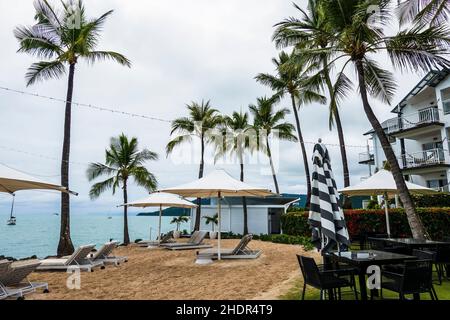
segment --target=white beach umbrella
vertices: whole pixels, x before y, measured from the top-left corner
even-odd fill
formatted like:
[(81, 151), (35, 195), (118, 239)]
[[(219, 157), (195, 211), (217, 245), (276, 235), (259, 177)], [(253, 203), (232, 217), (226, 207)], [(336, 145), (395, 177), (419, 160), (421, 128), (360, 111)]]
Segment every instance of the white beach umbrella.
[(54, 190), (71, 194), (78, 195), (76, 192), (71, 191), (67, 188), (62, 186), (47, 182), (16, 170), (6, 166), (0, 164), (0, 192), (4, 192), (6, 193), (13, 194), (17, 191), (24, 190)]
[(177, 195), (169, 193), (156, 192), (151, 194), (147, 198), (123, 204), (120, 206), (139, 207), (143, 208), (150, 207), (159, 207), (159, 213), (158, 240), (161, 236), (161, 224), (162, 212), (163, 208), (175, 207), (180, 208), (194, 208), (198, 206), (191, 202), (184, 199)]
[[(388, 196), (393, 196), (398, 194), (398, 190), (395, 181), (391, 172), (382, 169), (366, 180), (354, 186), (350, 186), (338, 191), (341, 193), (350, 196), (364, 196), (383, 195), (385, 200), (385, 209), (387, 232), (390, 238), (390, 226), (388, 212), (388, 205), (387, 200)], [(406, 182), (407, 187), (410, 193), (419, 194), (430, 194), (437, 193), (437, 191), (412, 183)]]
[(221, 197), (234, 197), (238, 196), (247, 197), (262, 197), (276, 195), (266, 188), (256, 187), (248, 184), (234, 178), (224, 170), (220, 169), (217, 169), (202, 178), (192, 182), (175, 187), (159, 190), (162, 192), (174, 193), (186, 197), (191, 197), (210, 198), (217, 197), (218, 223), (219, 230), (218, 235), (218, 259), (221, 259), (220, 247), (221, 237)]

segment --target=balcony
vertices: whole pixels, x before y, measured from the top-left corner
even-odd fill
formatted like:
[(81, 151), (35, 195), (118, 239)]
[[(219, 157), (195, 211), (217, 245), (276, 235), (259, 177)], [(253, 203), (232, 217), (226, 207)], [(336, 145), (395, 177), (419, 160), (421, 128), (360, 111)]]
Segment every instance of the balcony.
[(359, 164), (367, 164), (374, 165), (374, 156), (373, 152), (362, 152), (364, 153), (359, 153)]
[(386, 129), (386, 133), (395, 137), (413, 139), (418, 136), (432, 132), (440, 129), (445, 125), (440, 120), (440, 110), (434, 107), (430, 107), (428, 108), (422, 109), (417, 112), (388, 120), (383, 123), (383, 127)]
[(442, 149), (431, 149), (417, 152), (411, 154), (407, 153), (398, 159), (399, 164), (404, 173), (417, 174), (429, 173), (437, 171), (444, 170), (450, 166), (450, 162), (449, 164), (445, 159), (445, 154), (446, 150)]

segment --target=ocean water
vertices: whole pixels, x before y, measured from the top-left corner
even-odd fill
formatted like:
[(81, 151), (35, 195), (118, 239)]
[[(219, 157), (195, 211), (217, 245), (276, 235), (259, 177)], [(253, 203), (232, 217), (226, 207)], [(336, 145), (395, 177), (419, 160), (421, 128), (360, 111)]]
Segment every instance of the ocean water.
[[(18, 258), (28, 257), (34, 255), (40, 258), (56, 254), (59, 237), (60, 217), (52, 214), (24, 214), (17, 216), (17, 225), (13, 226), (5, 225), (9, 215), (0, 214), (0, 255)], [(74, 246), (89, 244), (96, 244), (98, 247), (111, 239), (123, 241), (123, 216), (119, 215), (114, 215), (108, 220), (108, 215), (96, 214), (92, 215), (86, 214), (71, 214), (71, 235)], [(130, 240), (141, 239), (156, 239), (158, 231), (158, 223), (159, 217), (153, 216), (136, 216), (128, 215)], [(162, 216), (162, 232), (164, 233), (175, 229), (177, 225), (169, 224), (173, 217)], [(190, 222), (181, 225), (181, 230), (189, 230)]]

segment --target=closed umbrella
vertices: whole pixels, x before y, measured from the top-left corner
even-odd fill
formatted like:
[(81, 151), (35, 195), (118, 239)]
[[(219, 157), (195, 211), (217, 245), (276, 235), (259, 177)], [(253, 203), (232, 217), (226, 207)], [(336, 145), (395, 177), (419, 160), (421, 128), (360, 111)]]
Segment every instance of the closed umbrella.
[[(385, 211), (387, 232), (389, 237), (391, 235), (387, 200), (389, 196), (394, 196), (398, 194), (398, 190), (395, 181), (391, 172), (381, 169), (377, 173), (360, 183), (354, 186), (350, 186), (338, 191), (341, 193), (350, 196), (370, 196), (383, 195), (385, 202)], [(430, 194), (437, 193), (437, 191), (415, 184), (406, 181), (406, 186), (411, 193), (418, 194)]]
[(159, 207), (159, 219), (158, 234), (159, 240), (161, 237), (161, 225), (162, 213), (163, 207), (192, 208), (198, 207), (197, 205), (178, 196), (173, 194), (160, 192), (156, 192), (151, 194), (147, 198), (131, 202), (120, 206), (139, 207), (143, 208), (150, 207)]
[(239, 196), (252, 197), (262, 197), (274, 195), (270, 190), (250, 185), (234, 178), (225, 171), (221, 169), (217, 169), (202, 178), (192, 182), (175, 187), (159, 190), (162, 192), (174, 193), (186, 197), (195, 197), (206, 198), (217, 197), (218, 223), (219, 230), (218, 237), (218, 259), (221, 259), (220, 247), (221, 245), (221, 197), (235, 197)]
[(313, 229), (313, 240), (318, 248), (325, 252), (332, 248), (336, 243), (340, 248), (339, 244), (349, 245), (349, 236), (343, 212), (339, 205), (339, 199), (335, 181), (331, 167), (331, 163), (327, 149), (322, 143), (315, 144), (313, 158), (312, 191), (309, 216), (309, 223)]

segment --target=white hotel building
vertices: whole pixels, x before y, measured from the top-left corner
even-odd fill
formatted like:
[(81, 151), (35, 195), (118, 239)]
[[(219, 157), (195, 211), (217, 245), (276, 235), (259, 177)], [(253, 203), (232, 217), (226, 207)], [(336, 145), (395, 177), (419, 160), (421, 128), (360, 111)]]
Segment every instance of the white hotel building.
[[(406, 178), (413, 183), (443, 191), (449, 191), (450, 171), (450, 70), (429, 72), (396, 107), (392, 111), (396, 116), (383, 122), (382, 125), (390, 140), (393, 148), (397, 156), (398, 162)], [(386, 159), (377, 136), (372, 130), (366, 133), (372, 140), (372, 149), (359, 155), (359, 163), (372, 166), (379, 169), (383, 167), (383, 163)]]

